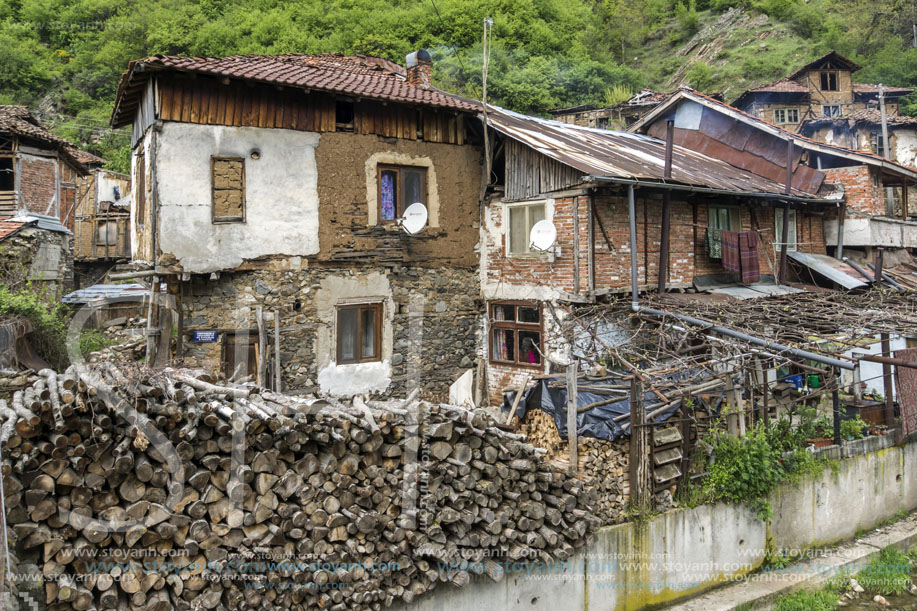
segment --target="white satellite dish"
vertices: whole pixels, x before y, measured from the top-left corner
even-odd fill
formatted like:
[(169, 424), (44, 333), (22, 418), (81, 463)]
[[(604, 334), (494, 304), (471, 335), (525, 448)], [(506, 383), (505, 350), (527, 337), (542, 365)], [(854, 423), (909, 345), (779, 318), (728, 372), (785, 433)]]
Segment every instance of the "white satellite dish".
[(555, 243), (557, 235), (557, 231), (555, 225), (550, 221), (546, 219), (537, 222), (532, 228), (530, 234), (530, 243), (532, 248), (541, 251), (548, 251)]
[(426, 207), (420, 202), (410, 205), (404, 212), (403, 218), (399, 219), (399, 224), (408, 234), (413, 235), (421, 231), (426, 225), (428, 218), (428, 213)]

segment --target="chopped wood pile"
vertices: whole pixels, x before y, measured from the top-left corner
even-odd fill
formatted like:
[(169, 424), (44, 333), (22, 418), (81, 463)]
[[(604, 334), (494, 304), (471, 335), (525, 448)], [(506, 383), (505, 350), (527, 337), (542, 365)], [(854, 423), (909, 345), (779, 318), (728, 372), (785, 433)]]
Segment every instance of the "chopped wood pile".
[(207, 375), (191, 371), (130, 372), (102, 363), (91, 373), (70, 368), (63, 375), (44, 369), (36, 382), (0, 404), (3, 487), (13, 552), (21, 564), (34, 563), (44, 576), (44, 609), (329, 609), (334, 611), (380, 609), (398, 599), (408, 602), (442, 582), (465, 586), (476, 572), (501, 580), (504, 568), (500, 561), (564, 559), (590, 540), (598, 522), (591, 487), (550, 463), (521, 436), (498, 429), (488, 417), (453, 406), (407, 401), (394, 402), (315, 400), (285, 396), (249, 386), (216, 384)]
[[(595, 514), (605, 526), (624, 521), (625, 509), (629, 497), (628, 464), (629, 447), (627, 439), (620, 439), (613, 442), (591, 438), (578, 438), (578, 467), (577, 476), (585, 480), (597, 496), (595, 510)], [(525, 434), (528, 441), (535, 446), (546, 450), (551, 458), (559, 462), (569, 464), (568, 443), (559, 436), (553, 417), (539, 409), (529, 409), (520, 430)]]

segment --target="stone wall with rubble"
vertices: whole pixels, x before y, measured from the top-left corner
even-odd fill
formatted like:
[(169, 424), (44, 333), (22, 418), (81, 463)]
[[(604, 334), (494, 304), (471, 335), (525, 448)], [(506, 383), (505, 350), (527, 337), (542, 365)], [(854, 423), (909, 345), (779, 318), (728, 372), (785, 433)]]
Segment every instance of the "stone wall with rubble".
[[(25, 227), (0, 242), (0, 281), (13, 290), (28, 289), (51, 301), (56, 301), (73, 288), (74, 265), (73, 261), (72, 238), (68, 234), (31, 227)], [(43, 246), (46, 252), (40, 259), (38, 255)], [(53, 270), (47, 264), (55, 263), (56, 256), (56, 263)]]
[[(222, 343), (191, 343), (188, 337), (193, 330), (249, 330), (257, 339), (256, 306), (263, 307), (267, 330), (272, 334), (274, 311), (280, 314), (282, 388), (307, 392), (321, 391), (344, 395), (383, 392), (393, 396), (403, 396), (419, 382), (426, 397), (447, 398), (449, 385), (475, 363), (480, 330), (480, 310), (477, 271), (473, 268), (396, 267), (389, 269), (328, 269), (270, 270), (224, 273), (213, 281), (207, 276), (194, 276), (187, 282), (171, 281), (170, 292), (182, 302), (185, 335), (184, 364), (220, 367)], [(382, 360), (378, 363), (362, 363), (357, 367), (335, 365), (336, 345), (334, 340), (335, 306), (356, 302), (361, 299), (383, 303)], [(274, 355), (273, 335), (269, 336), (269, 352)]]

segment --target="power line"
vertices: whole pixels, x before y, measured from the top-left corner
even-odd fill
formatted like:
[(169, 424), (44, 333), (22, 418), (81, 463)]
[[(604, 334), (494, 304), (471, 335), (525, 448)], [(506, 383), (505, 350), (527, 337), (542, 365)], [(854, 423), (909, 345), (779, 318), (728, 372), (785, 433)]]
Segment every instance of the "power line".
[[(465, 68), (461, 58), (458, 54), (457, 50), (454, 44), (450, 41), (448, 41), (449, 46), (453, 49), (453, 54), (459, 62), (464, 73)], [(435, 3), (435, 0), (431, 0), (431, 3), (436, 13), (441, 25), (445, 32), (445, 25), (440, 13)]]

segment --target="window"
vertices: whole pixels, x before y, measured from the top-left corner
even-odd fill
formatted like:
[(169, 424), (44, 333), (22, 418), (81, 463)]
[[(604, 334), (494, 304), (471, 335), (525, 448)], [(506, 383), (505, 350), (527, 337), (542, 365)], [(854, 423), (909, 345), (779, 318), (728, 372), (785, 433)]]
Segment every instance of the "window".
[(335, 109), (336, 113), (336, 131), (354, 131), (354, 104), (351, 102), (338, 100), (340, 101), (336, 101)]
[(142, 226), (145, 221), (145, 213), (146, 193), (145, 180), (146, 176), (145, 167), (145, 153), (141, 150), (137, 157), (137, 178), (134, 184), (136, 185), (136, 193), (134, 196), (136, 208), (136, 214), (135, 221), (138, 226)]
[(15, 191), (15, 178), (14, 161), (13, 157), (0, 157), (0, 191)]
[(713, 229), (731, 231), (741, 231), (741, 214), (739, 208), (723, 206), (708, 206), (708, 228)]
[(101, 221), (97, 227), (96, 244), (103, 246), (111, 246), (117, 244), (118, 234), (118, 228), (116, 222)]
[(427, 204), (426, 173), (426, 168), (406, 166), (380, 166), (378, 168), (378, 183), (379, 219), (383, 222), (390, 222), (394, 221), (403, 215), (405, 209), (413, 203), (420, 203)]
[[(788, 228), (787, 251), (797, 251), (797, 235), (796, 210), (789, 210), (789, 217)], [(778, 252), (780, 251), (784, 240), (782, 235), (783, 229), (783, 214), (784, 210), (781, 208), (775, 208), (775, 230), (776, 240), (775, 247)]]
[(528, 302), (500, 302), (491, 304), (490, 309), (491, 339), (491, 361), (497, 363), (507, 363), (515, 365), (536, 367), (542, 365), (542, 326), (540, 305)]
[(838, 91), (838, 75), (836, 71), (824, 71), (820, 73), (821, 90), (826, 91)]
[(774, 123), (779, 124), (795, 124), (799, 122), (799, 111), (795, 108), (782, 108), (774, 110)]
[(823, 113), (824, 117), (829, 118), (837, 117), (841, 114), (839, 105), (823, 105)]
[(886, 154), (883, 136), (880, 132), (871, 132), (870, 137), (871, 149), (873, 153), (882, 157), (886, 157)]
[(377, 361), (381, 360), (381, 335), (382, 303), (339, 306), (337, 310), (337, 364)]
[(535, 223), (545, 218), (545, 204), (541, 202), (536, 204), (512, 205), (507, 208), (508, 216), (508, 226), (507, 247), (509, 255), (524, 255), (539, 254), (531, 249), (530, 238), (531, 230)]
[(219, 157), (213, 156), (211, 160), (212, 188), (212, 219), (213, 223), (236, 222), (245, 222), (245, 184), (244, 159), (238, 158)]

